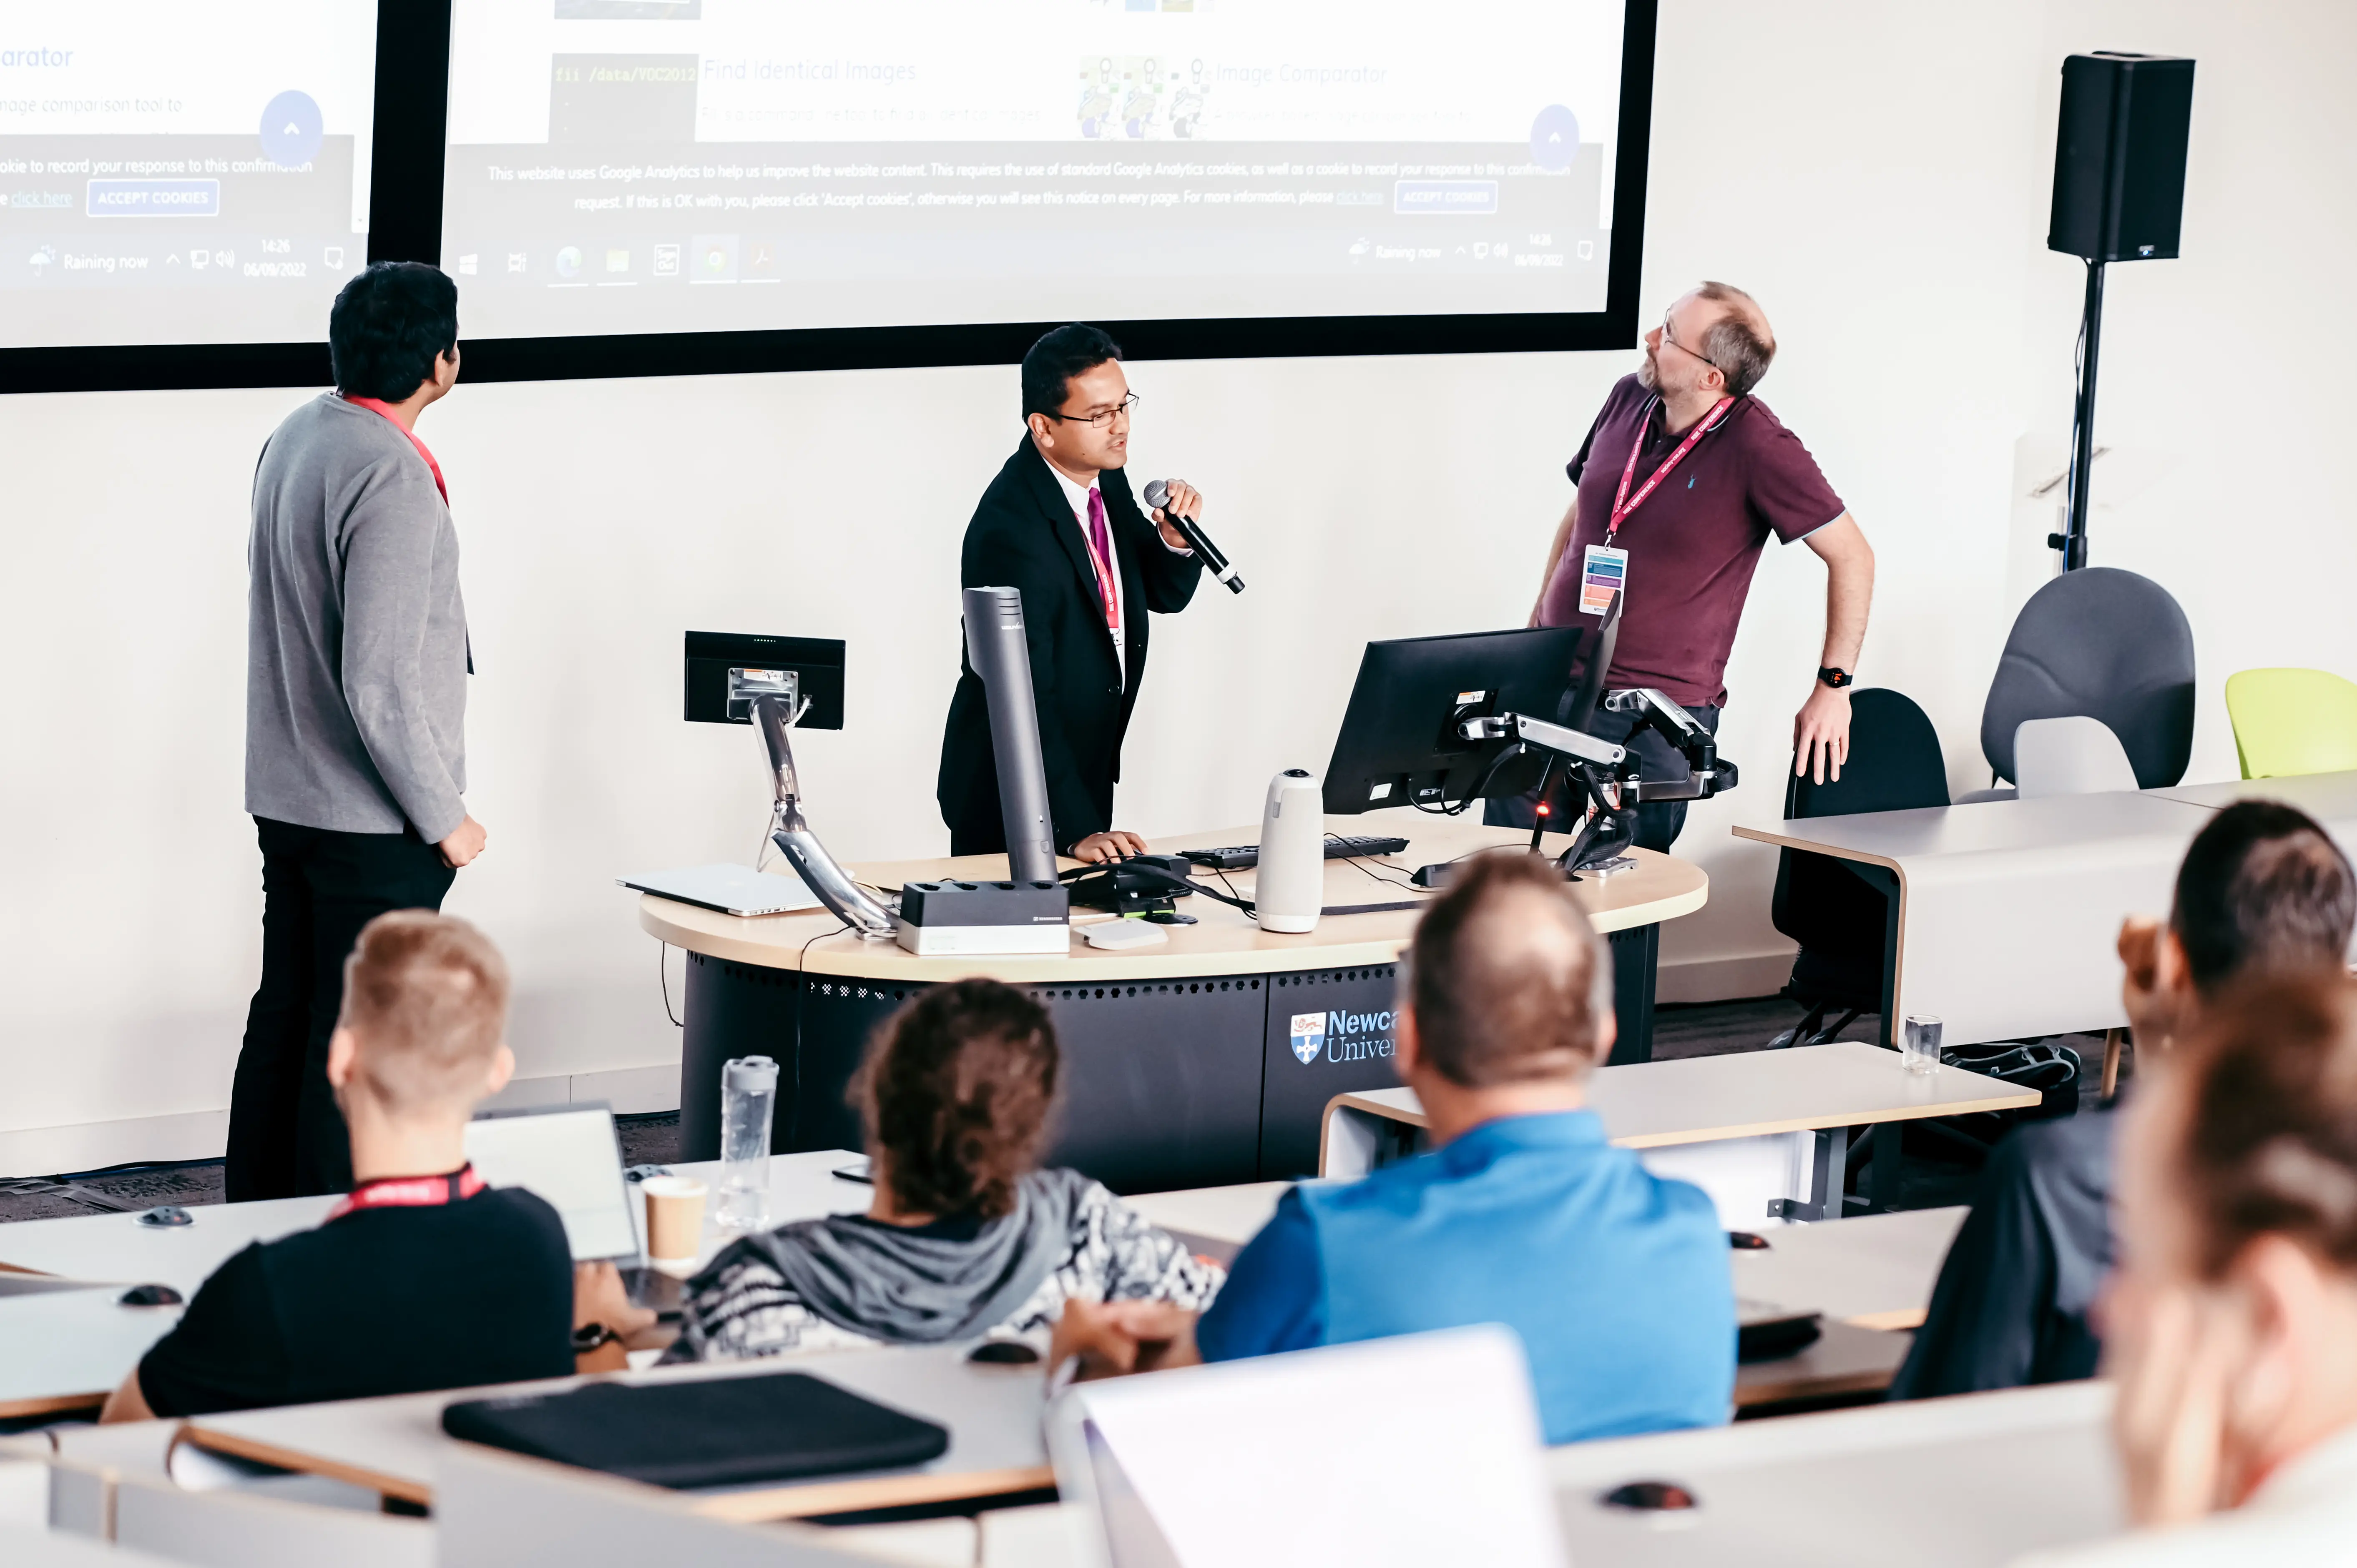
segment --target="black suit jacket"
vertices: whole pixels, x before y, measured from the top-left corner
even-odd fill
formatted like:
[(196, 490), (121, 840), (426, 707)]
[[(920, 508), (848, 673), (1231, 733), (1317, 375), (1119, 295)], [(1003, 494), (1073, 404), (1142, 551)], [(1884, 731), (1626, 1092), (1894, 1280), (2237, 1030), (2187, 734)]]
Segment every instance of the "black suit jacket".
[[(1149, 612), (1172, 613), (1187, 606), (1202, 569), (1195, 555), (1171, 551), (1134, 499), (1124, 472), (1106, 469), (1098, 480), (1124, 591), (1127, 680), (1114, 650), (1082, 533), (1055, 477), (1028, 435), (984, 493), (963, 538), (961, 587), (1012, 585), (1020, 591), (1054, 837), (1060, 851), (1112, 825), (1113, 788), (1120, 774), (1120, 750), (1148, 657)], [(1000, 853), (1006, 846), (985, 687), (962, 650), (961, 675), (948, 714), (936, 792), (956, 854)]]

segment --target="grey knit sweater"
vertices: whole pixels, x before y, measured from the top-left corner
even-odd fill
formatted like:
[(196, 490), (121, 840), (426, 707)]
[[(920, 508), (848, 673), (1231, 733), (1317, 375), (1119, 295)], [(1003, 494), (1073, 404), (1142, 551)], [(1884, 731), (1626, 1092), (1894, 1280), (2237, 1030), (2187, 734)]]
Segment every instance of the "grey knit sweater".
[(295, 410), (266, 442), (255, 473), (250, 546), (249, 657), (245, 805), (250, 813), (300, 825), (372, 834), (400, 832), (408, 822), (430, 843), (450, 835), (465, 819), (464, 716), (469, 655), (456, 530), (427, 464), (400, 428), (383, 416), (328, 393)]

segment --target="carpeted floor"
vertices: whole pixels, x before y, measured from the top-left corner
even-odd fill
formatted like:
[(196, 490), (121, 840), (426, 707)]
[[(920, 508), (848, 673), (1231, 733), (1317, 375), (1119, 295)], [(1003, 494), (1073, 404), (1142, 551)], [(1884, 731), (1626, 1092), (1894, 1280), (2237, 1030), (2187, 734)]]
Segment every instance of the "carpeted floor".
[[(221, 1202), (221, 1166), (218, 1160), (78, 1174), (70, 1177), (0, 1180), (0, 1222), (121, 1210), (134, 1211), (162, 1204), (187, 1206)], [(1654, 1058), (1673, 1059), (1759, 1049), (1801, 1018), (1801, 1008), (1781, 998), (1770, 997), (1707, 1004), (1662, 1006), (1655, 1015)], [(1919, 1130), (1910, 1130), (1900, 1208), (1921, 1208), (1966, 1201), (1977, 1167), (1967, 1153)], [(674, 1112), (617, 1118), (626, 1164), (664, 1164), (677, 1156), (677, 1116)], [(2065, 1036), (2079, 1050), (2087, 1069), (2082, 1087), (2082, 1106), (2093, 1101), (2102, 1050), (2101, 1036)], [(1867, 1015), (1843, 1031), (1842, 1038), (1873, 1040), (1880, 1020)]]

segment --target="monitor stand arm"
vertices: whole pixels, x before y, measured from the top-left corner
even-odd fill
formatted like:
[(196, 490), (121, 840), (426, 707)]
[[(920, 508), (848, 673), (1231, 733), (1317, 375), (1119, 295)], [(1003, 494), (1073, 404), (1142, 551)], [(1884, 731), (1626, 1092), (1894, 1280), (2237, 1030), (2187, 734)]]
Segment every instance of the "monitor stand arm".
[(807, 698), (796, 705), (790, 694), (764, 693), (750, 697), (750, 717), (763, 742), (770, 771), (774, 799), (769, 836), (803, 883), (844, 923), (863, 938), (891, 939), (896, 935), (893, 917), (879, 902), (850, 878), (810, 829), (800, 810), (798, 779), (789, 734), (809, 706)]
[(1717, 757), (1715, 736), (1674, 700), (1653, 688), (1613, 690), (1603, 703), (1609, 711), (1639, 714), (1639, 723), (1661, 735), (1681, 753), (1690, 770), (1690, 779), (1640, 782), (1636, 798), (1641, 800), (1676, 800), (1706, 799), (1735, 787), (1739, 779), (1736, 765)]
[(1544, 755), (1544, 763), (1539, 786), (1539, 808), (1532, 836), (1532, 854), (1541, 853), (1542, 835), (1550, 824), (1545, 791), (1560, 762), (1573, 784), (1575, 793), (1589, 802), (1567, 848), (1555, 861), (1567, 875), (1617, 859), (1635, 838), (1639, 786), (1637, 759), (1625, 748), (1580, 731), (1517, 714), (1468, 719), (1458, 730), (1465, 740), (1511, 740), (1521, 751)]

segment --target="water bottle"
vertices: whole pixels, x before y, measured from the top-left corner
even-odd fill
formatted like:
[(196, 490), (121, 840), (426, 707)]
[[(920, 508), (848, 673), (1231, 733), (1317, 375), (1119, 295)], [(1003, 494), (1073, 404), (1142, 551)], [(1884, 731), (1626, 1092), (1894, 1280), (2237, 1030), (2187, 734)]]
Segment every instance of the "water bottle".
[(742, 1232), (768, 1226), (769, 1166), (779, 1069), (773, 1058), (756, 1056), (726, 1060), (722, 1072), (721, 1156), (723, 1164), (715, 1219), (723, 1230)]

